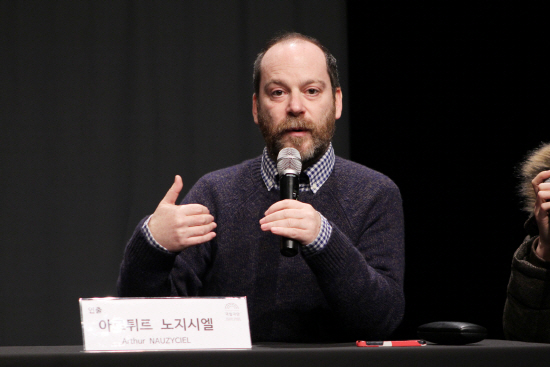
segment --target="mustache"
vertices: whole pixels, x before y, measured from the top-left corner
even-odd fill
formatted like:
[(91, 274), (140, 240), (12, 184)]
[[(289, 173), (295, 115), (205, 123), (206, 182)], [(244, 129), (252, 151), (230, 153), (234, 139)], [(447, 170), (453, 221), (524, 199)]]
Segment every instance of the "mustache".
[(274, 131), (275, 135), (280, 136), (284, 135), (287, 131), (292, 130), (306, 130), (311, 131), (315, 130), (315, 124), (312, 122), (306, 119), (289, 116), (287, 116), (284, 121), (279, 124), (275, 126)]

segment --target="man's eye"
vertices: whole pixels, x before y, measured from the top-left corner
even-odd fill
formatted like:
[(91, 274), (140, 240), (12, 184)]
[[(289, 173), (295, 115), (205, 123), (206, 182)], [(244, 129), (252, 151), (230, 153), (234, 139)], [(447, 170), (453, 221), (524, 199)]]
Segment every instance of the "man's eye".
[(314, 95), (319, 93), (320, 92), (316, 89), (312, 88), (308, 89), (307, 89), (306, 93), (310, 95)]
[(276, 90), (272, 92), (272, 96), (278, 97), (276, 96), (281, 96), (283, 95), (283, 91), (281, 90)]

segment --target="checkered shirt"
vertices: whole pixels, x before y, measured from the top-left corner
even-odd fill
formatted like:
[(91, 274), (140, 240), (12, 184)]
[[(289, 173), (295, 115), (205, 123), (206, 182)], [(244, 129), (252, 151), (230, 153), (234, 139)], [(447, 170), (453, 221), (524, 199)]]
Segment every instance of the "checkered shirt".
[[(313, 165), (305, 170), (301, 175), (299, 189), (300, 192), (311, 191), (315, 194), (326, 181), (332, 172), (335, 160), (335, 154), (331, 143), (325, 154)], [(269, 156), (265, 147), (262, 155), (261, 172), (262, 178), (268, 191), (274, 189), (279, 190), (279, 177), (275, 162), (269, 157)]]

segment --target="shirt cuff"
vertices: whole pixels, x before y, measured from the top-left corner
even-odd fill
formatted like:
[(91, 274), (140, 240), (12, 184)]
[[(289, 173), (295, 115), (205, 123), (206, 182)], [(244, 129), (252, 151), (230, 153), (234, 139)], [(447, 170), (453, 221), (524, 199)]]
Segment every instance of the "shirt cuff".
[(324, 249), (328, 243), (330, 237), (332, 232), (332, 226), (324, 216), (320, 212), (321, 222), (321, 227), (318, 235), (316, 239), (311, 243), (307, 245), (302, 247), (302, 253), (305, 255), (311, 255), (316, 253)]
[(148, 243), (152, 246), (162, 251), (169, 253), (175, 253), (168, 250), (157, 242), (154, 238), (148, 226), (148, 224), (150, 220), (152, 215), (150, 215), (145, 221), (142, 227), (142, 230), (146, 238)]

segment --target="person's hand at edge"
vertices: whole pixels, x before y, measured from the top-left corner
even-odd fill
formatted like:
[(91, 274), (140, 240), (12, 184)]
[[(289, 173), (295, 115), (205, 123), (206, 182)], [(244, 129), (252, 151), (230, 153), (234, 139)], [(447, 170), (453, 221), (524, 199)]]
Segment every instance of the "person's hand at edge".
[(534, 213), (537, 223), (539, 231), (539, 242), (536, 251), (537, 255), (546, 261), (550, 261), (550, 231), (549, 216), (548, 212), (550, 211), (550, 182), (543, 182), (550, 177), (550, 170), (539, 172), (539, 174), (532, 180), (532, 185), (536, 195)]

